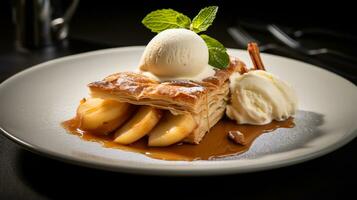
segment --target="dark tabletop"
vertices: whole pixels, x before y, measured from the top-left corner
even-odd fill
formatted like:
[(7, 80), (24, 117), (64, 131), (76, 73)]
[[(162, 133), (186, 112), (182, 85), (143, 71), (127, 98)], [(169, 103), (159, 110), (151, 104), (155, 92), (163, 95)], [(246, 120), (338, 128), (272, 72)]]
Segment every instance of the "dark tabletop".
[[(100, 197), (113, 196), (120, 198), (126, 195), (134, 197), (145, 194), (149, 197), (165, 197), (164, 192), (172, 193), (166, 198), (191, 196), (233, 195), (237, 198), (262, 199), (329, 199), (346, 198), (350, 195), (354, 195), (356, 186), (355, 182), (357, 165), (356, 159), (357, 143), (356, 139), (343, 147), (329, 154), (310, 161), (292, 166), (262, 172), (212, 177), (163, 177), (116, 173), (77, 166), (52, 159), (27, 151), (0, 134), (0, 199), (61, 199), (75, 196), (86, 197)], [(10, 22), (9, 12), (7, 10), (0, 21), (2, 29), (0, 35), (0, 82), (20, 71), (33, 65), (62, 56), (104, 48), (146, 44), (153, 35), (138, 23), (144, 14), (153, 8), (143, 6), (140, 11), (118, 13), (114, 8), (107, 12), (101, 11), (102, 7), (96, 8), (92, 5), (81, 4), (72, 22), (70, 38), (66, 44), (60, 47), (28, 51), (18, 51), (14, 46), (14, 31)], [(209, 33), (228, 47), (243, 48), (234, 42), (226, 31), (227, 27), (236, 24), (235, 20), (232, 16), (228, 19), (226, 13), (212, 28)], [(295, 58), (324, 67), (329, 66), (328, 62), (314, 59), (292, 52), (278, 52), (273, 50), (267, 52)], [(306, 41), (316, 45), (327, 44), (326, 40), (319, 40), (313, 38)], [(270, 37), (264, 33), (256, 33), (257, 37), (270, 41)], [(300, 23), (292, 18), (292, 23), (287, 26), (294, 26)], [(257, 18), (245, 13), (244, 18)], [(349, 43), (338, 47), (349, 48)], [(186, 11), (191, 11), (189, 7), (181, 7)], [(354, 52), (355, 48), (349, 51)], [(165, 7), (170, 7), (164, 3)]]

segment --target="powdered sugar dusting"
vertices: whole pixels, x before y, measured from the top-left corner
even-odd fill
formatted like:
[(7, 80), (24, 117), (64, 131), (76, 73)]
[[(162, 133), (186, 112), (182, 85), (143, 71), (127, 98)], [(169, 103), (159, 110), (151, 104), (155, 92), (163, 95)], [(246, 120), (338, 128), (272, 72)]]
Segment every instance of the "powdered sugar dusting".
[(115, 84), (120, 86), (119, 87), (120, 89), (124, 88), (125, 90), (126, 91), (130, 93), (135, 93), (139, 89), (138, 85), (134, 82), (133, 78), (129, 77), (125, 76), (127, 77), (119, 77), (116, 82)]
[(181, 87), (176, 90), (179, 92), (186, 93), (190, 93), (190, 94), (194, 93), (203, 92), (204, 90), (204, 88), (200, 86), (196, 86), (198, 87)]

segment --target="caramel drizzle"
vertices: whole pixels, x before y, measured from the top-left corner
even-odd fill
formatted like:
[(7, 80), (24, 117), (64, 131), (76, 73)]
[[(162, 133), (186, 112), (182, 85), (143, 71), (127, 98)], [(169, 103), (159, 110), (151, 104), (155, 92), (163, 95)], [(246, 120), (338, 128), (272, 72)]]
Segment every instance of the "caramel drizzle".
[[(183, 161), (204, 160), (210, 160), (239, 154), (248, 151), (254, 140), (264, 133), (273, 131), (278, 128), (290, 128), (294, 127), (294, 121), (292, 117), (282, 122), (274, 121), (269, 124), (257, 126), (251, 125), (239, 125), (234, 121), (226, 119), (222, 119), (214, 126), (211, 129), (198, 145), (180, 143), (165, 147), (149, 147), (147, 144), (147, 138), (145, 137), (129, 145), (123, 145), (113, 142), (113, 134), (105, 135), (97, 135), (88, 131), (84, 131), (79, 128), (79, 122), (77, 117), (73, 119), (69, 120), (62, 123), (63, 126), (68, 132), (78, 136), (82, 139), (88, 141), (97, 142), (103, 145), (104, 147), (109, 148), (121, 149), (121, 150), (139, 153), (152, 158), (166, 160), (179, 160)], [(227, 134), (230, 132), (236, 132), (238, 131), (245, 134), (238, 135), (237, 141), (245, 145), (236, 144), (234, 141), (227, 139)]]

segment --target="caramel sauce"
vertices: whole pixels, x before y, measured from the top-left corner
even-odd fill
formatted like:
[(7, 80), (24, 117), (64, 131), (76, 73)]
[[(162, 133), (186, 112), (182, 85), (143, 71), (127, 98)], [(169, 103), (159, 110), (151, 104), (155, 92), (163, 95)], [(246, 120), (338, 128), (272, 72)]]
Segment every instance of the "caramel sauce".
[[(79, 136), (84, 140), (97, 142), (101, 143), (104, 147), (120, 149), (126, 151), (141, 153), (152, 158), (166, 160), (180, 160), (184, 161), (203, 160), (210, 160), (221, 157), (240, 154), (248, 150), (255, 139), (264, 133), (273, 131), (279, 128), (290, 128), (294, 127), (293, 117), (281, 122), (274, 121), (266, 125), (238, 125), (233, 121), (226, 119), (222, 119), (213, 127), (209, 131), (198, 145), (182, 143), (177, 144), (166, 147), (151, 147), (147, 146), (147, 139), (146, 137), (130, 145), (121, 145), (113, 142), (113, 135), (104, 136), (96, 135), (92, 133), (78, 129), (80, 121), (75, 118), (70, 120), (69, 120), (62, 123), (63, 127), (71, 133)], [(235, 131), (238, 130), (244, 134), (246, 142), (246, 145), (239, 145), (228, 139), (227, 135), (229, 131)]]

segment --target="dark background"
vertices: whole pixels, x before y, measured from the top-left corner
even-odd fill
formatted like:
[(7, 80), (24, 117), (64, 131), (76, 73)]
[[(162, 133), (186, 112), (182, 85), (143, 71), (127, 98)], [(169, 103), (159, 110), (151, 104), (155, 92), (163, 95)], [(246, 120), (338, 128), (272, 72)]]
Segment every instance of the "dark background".
[[(205, 177), (183, 178), (142, 176), (108, 172), (71, 165), (40, 156), (22, 149), (0, 134), (0, 199), (61, 199), (75, 196), (84, 197), (104, 197), (113, 195), (117, 198), (122, 198), (126, 195), (133, 197), (143, 195), (156, 198), (189, 197), (193, 196), (232, 195), (236, 198), (263, 199), (330, 199), (345, 198), (350, 195), (354, 196), (355, 181), (357, 165), (356, 160), (356, 140), (330, 154), (317, 159), (293, 166), (263, 172), (215, 177)], [(81, 1), (71, 23), (69, 45), (49, 51), (39, 49), (26, 52), (18, 51), (14, 45), (14, 31), (11, 18), (11, 1), (6, 0), (0, 2), (0, 82), (19, 71), (38, 63), (61, 56), (103, 48), (134, 45), (144, 45), (155, 35), (141, 25), (140, 21), (148, 12), (160, 8), (173, 8), (192, 17), (204, 6), (213, 5), (220, 5), (218, 16), (213, 26), (209, 29), (208, 34), (219, 40), (227, 47), (245, 48), (236, 44), (226, 31), (229, 26), (233, 26), (243, 20), (267, 23), (277, 23), (287, 28), (314, 27), (332, 30), (356, 35), (356, 26), (355, 7), (345, 1), (319, 3), (311, 1), (266, 1), (262, 2), (254, 1), (164, 1), (160, 0), (118, 1)], [(306, 44), (316, 47), (330, 45), (346, 51), (353, 55), (357, 55), (356, 42), (342, 39), (336, 40), (320, 37), (306, 38)], [(285, 55), (324, 67), (330, 63), (316, 61), (294, 53)], [(268, 33), (262, 32), (256, 34), (263, 40), (272, 41)], [(65, 5), (69, 1), (53, 1)], [(164, 195), (165, 191), (169, 196)]]
[[(210, 5), (219, 5), (219, 13), (214, 24), (209, 30), (209, 34), (225, 41), (225, 38), (218, 33), (225, 32), (226, 27), (232, 25), (238, 20), (251, 19), (266, 22), (275, 22), (284, 25), (296, 27), (320, 27), (352, 33), (356, 33), (355, 6), (349, 1), (327, 1), (321, 2), (308, 0), (290, 1), (223, 1), (215, 0), (209, 1), (197, 0), (193, 1), (185, 0), (157, 0), (153, 1), (147, 0), (125, 1), (102, 0), (100, 1), (84, 1), (82, 0), (72, 21), (71, 26), (71, 36), (98, 41), (112, 45), (144, 45), (153, 36), (140, 22), (145, 15), (151, 11), (162, 8), (173, 8), (193, 18), (201, 8)], [(11, 1), (7, 0), (3, 0), (0, 4), (1, 27), (3, 35), (12, 33), (11, 26)], [(51, 0), (65, 6), (69, 0)], [(232, 47), (236, 46), (228, 42), (225, 46)]]

